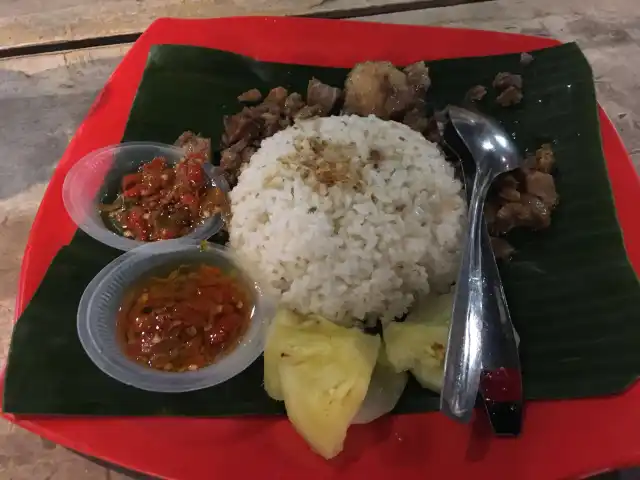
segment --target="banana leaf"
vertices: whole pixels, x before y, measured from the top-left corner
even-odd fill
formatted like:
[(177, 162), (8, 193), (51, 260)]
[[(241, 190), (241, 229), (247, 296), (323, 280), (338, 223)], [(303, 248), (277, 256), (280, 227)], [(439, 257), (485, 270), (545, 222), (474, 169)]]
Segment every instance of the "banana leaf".
[[(469, 88), (477, 84), (489, 85), (497, 72), (508, 71), (524, 75), (525, 101), (511, 109), (496, 106), (493, 93), (480, 103), (480, 108), (500, 120), (523, 152), (537, 148), (542, 141), (552, 141), (557, 161), (556, 180), (561, 202), (554, 215), (551, 228), (539, 232), (517, 231), (508, 238), (518, 251), (511, 262), (501, 264), (501, 272), (514, 323), (520, 334), (525, 397), (529, 399), (562, 399), (617, 394), (629, 386), (640, 374), (640, 290), (637, 278), (626, 257), (603, 157), (591, 69), (577, 46), (570, 44), (534, 52), (534, 61), (525, 68), (516, 55), (434, 61), (429, 63), (433, 84), (426, 98), (433, 109), (460, 102)], [(268, 398), (262, 387), (262, 360), (257, 361), (238, 377), (210, 389), (184, 394), (156, 394), (123, 385), (100, 372), (83, 352), (76, 335), (76, 308), (84, 288), (97, 272), (119, 254), (78, 231), (70, 245), (61, 249), (34, 297), (16, 325), (11, 345), (4, 394), (4, 410), (11, 413), (32, 414), (150, 415), (221, 416), (249, 414), (283, 414), (282, 406)], [(171, 143), (186, 129), (212, 138), (215, 147), (222, 134), (222, 116), (238, 111), (237, 95), (253, 87), (265, 91), (280, 85), (304, 93), (311, 76), (338, 87), (344, 83), (346, 69), (265, 63), (231, 53), (188, 46), (162, 45), (153, 47), (128, 122), (123, 141), (146, 140)], [(437, 410), (438, 397), (411, 381), (396, 409), (398, 413)]]

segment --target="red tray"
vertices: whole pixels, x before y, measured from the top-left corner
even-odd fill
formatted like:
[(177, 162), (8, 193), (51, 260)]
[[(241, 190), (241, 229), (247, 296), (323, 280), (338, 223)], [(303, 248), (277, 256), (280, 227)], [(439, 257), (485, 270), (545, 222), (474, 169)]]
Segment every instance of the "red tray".
[[(640, 384), (623, 394), (616, 397), (555, 402), (532, 402), (528, 405), (523, 433), (519, 439), (496, 439), (478, 432), (482, 429), (455, 424), (438, 413), (389, 416), (371, 425), (351, 428), (343, 455), (330, 463), (313, 454), (284, 418), (219, 419), (151, 418), (5, 417), (31, 431), (74, 450), (148, 474), (174, 479), (239, 478), (318, 479), (386, 479), (464, 478), (537, 480), (575, 477), (640, 463)], [(557, 45), (556, 40), (493, 32), (310, 19), (249, 17), (207, 20), (157, 20), (137, 41), (98, 96), (55, 171), (34, 222), (23, 260), (16, 311), (19, 316), (38, 286), (57, 251), (71, 240), (75, 227), (63, 208), (61, 189), (65, 174), (76, 161), (94, 149), (120, 141), (151, 45), (161, 43), (196, 45), (232, 51), (267, 61), (349, 67), (362, 60), (385, 59), (401, 64), (423, 60), (520, 52)], [(600, 110), (601, 131), (607, 164), (627, 249), (636, 272), (640, 272), (640, 223), (634, 222), (640, 181), (621, 141), (607, 116)]]

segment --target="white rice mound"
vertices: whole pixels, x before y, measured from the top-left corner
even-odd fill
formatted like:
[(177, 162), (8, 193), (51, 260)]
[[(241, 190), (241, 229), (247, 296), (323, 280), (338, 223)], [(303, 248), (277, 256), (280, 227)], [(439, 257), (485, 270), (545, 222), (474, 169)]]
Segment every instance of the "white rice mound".
[[(303, 121), (266, 139), (245, 168), (230, 195), (232, 216), (229, 227), (231, 247), (256, 278), (281, 304), (304, 314), (315, 313), (342, 324), (378, 318), (385, 322), (405, 313), (417, 295), (428, 292), (437, 284), (451, 284), (455, 279), (466, 216), (461, 184), (454, 176), (454, 171), (436, 146), (403, 124), (374, 117), (334, 116)], [(343, 162), (352, 180), (326, 186), (312, 170), (296, 167), (318, 161), (311, 150), (323, 140), (329, 149), (320, 151), (327, 164)]]

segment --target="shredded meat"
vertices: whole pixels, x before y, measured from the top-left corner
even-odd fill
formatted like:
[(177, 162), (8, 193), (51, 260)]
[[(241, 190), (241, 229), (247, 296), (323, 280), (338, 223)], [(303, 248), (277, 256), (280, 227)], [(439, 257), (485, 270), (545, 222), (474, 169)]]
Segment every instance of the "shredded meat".
[(547, 173), (551, 173), (555, 162), (555, 158), (550, 144), (544, 144), (536, 151), (535, 158), (535, 168), (539, 171)]
[(492, 85), (500, 92), (496, 98), (496, 102), (503, 107), (507, 107), (515, 105), (521, 102), (523, 97), (522, 89), (523, 87), (523, 83), (522, 76), (510, 73), (511, 72), (501, 72), (496, 75)]
[(522, 89), (523, 84), (522, 81), (522, 77), (519, 75), (513, 74), (509, 72), (499, 72), (496, 76), (493, 82), (493, 86), (497, 89), (502, 90), (506, 89), (510, 87), (515, 87), (518, 89)]
[(471, 102), (480, 101), (485, 97), (487, 93), (487, 88), (482, 85), (476, 85), (467, 91), (465, 98), (467, 102)]
[(520, 62), (523, 66), (527, 66), (533, 62), (534, 58), (532, 55), (526, 52), (522, 52), (524, 53), (521, 53)]
[(515, 105), (522, 101), (523, 95), (521, 90), (514, 86), (510, 86), (497, 96), (496, 102), (503, 107), (507, 107)]
[(245, 92), (238, 96), (238, 101), (248, 103), (253, 103), (258, 102), (263, 98), (261, 93), (258, 89), (254, 88)]
[(424, 110), (418, 107), (414, 107), (405, 114), (401, 122), (408, 126), (414, 130), (422, 133), (426, 132), (429, 125), (429, 120), (424, 112)]
[(339, 98), (341, 97), (342, 93), (341, 89), (325, 84), (314, 78), (312, 78), (309, 82), (307, 90), (307, 103), (311, 106), (316, 106), (320, 107), (320, 113), (324, 115), (329, 114), (334, 108)]
[(555, 206), (558, 200), (558, 197), (556, 191), (554, 179), (550, 174), (534, 170), (532, 170), (526, 173), (526, 191), (536, 196), (543, 202), (546, 207), (550, 208)]
[[(260, 145), (263, 139), (270, 137), (279, 131), (292, 125), (297, 121), (319, 116), (326, 116), (336, 107), (341, 95), (341, 90), (323, 83), (316, 79), (312, 79), (309, 84), (306, 103), (301, 94), (294, 92), (290, 93), (283, 87), (275, 87), (267, 95), (262, 102), (252, 106), (246, 106), (236, 114), (224, 117), (224, 131), (221, 141), (221, 166), (228, 182), (233, 187), (236, 183), (243, 165), (249, 162), (251, 157)], [(259, 101), (259, 92), (255, 89), (240, 95), (239, 100), (249, 103)]]
[(202, 156), (205, 161), (210, 162), (211, 160), (211, 140), (200, 136), (190, 131), (186, 131), (173, 143), (177, 146), (184, 148), (187, 155), (193, 154)]
[(277, 105), (283, 107), (286, 100), (288, 96), (288, 91), (283, 87), (274, 87), (269, 93), (265, 99), (263, 103)]
[(426, 92), (431, 85), (431, 81), (429, 75), (429, 70), (424, 61), (420, 61), (413, 64), (406, 66), (403, 70), (407, 78), (407, 82), (417, 91), (422, 90), (420, 91)]
[(411, 65), (405, 69), (405, 72), (401, 71), (389, 62), (363, 62), (355, 66), (349, 74), (345, 83), (345, 99), (344, 108), (345, 112), (364, 116), (372, 114), (384, 119), (401, 119), (403, 115), (420, 101), (430, 84), (427, 67), (421, 62)]
[[(517, 227), (525, 227), (535, 229), (547, 228), (550, 224), (552, 211), (558, 203), (558, 197), (553, 176), (547, 172), (552, 170), (554, 162), (553, 152), (549, 144), (544, 144), (537, 150), (535, 155), (530, 156), (526, 166), (513, 173), (501, 176), (495, 183), (495, 188), (490, 197), (485, 208), (485, 216), (490, 232), (494, 235), (502, 235)], [(500, 257), (496, 252), (496, 258)]]
[(294, 92), (289, 95), (285, 100), (284, 111), (285, 116), (290, 118), (295, 116), (302, 108), (306, 106), (305, 102), (300, 94)]

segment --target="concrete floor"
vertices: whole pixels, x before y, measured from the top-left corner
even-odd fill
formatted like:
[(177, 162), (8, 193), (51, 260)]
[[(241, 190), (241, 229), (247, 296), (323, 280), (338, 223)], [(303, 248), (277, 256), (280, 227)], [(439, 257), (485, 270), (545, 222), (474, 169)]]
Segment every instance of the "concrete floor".
[[(112, 47), (0, 61), (0, 205), (0, 348), (0, 362), (5, 359), (13, 318), (18, 273), (24, 247), (31, 224), (49, 177), (72, 135), (107, 78), (127, 50), (127, 46)], [(636, 165), (640, 170), (640, 11), (635, 0), (500, 0), (489, 3), (382, 16), (365, 20), (401, 23), (450, 25), (551, 36), (564, 40), (577, 40), (593, 65), (599, 99), (619, 130)], [(0, 420), (0, 480), (88, 480), (125, 478)]]

